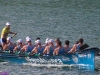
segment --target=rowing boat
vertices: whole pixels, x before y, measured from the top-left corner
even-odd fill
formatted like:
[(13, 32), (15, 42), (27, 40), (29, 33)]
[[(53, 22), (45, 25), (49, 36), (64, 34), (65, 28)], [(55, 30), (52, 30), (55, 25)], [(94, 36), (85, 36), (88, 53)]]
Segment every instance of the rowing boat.
[(14, 53), (4, 52), (0, 52), (0, 58), (6, 59), (7, 61), (9, 60), (10, 62), (19, 63), (25, 63), (23, 64), (27, 63), (31, 63), (32, 65), (39, 66), (45, 66), (49, 65), (54, 66), (62, 66), (73, 65), (78, 66), (79, 69), (85, 69), (94, 70), (95, 66), (95, 55), (97, 55), (98, 51), (100, 51), (98, 48), (87, 48), (89, 49), (79, 50), (73, 53), (67, 53), (60, 55), (55, 56), (51, 55), (44, 55), (46, 56), (39, 54), (32, 55), (28, 53), (20, 54), (22, 53)]

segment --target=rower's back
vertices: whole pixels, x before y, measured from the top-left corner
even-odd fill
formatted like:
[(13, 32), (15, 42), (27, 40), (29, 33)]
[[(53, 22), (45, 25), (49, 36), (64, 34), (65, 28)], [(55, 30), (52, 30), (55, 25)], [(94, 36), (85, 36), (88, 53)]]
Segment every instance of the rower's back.
[(70, 41), (69, 40), (65, 40), (64, 52), (67, 53), (71, 50), (71, 47), (69, 47)]
[(24, 51), (28, 52), (31, 52), (34, 48), (35, 47), (31, 42), (31, 38), (28, 37), (26, 40), (27, 41), (26, 50)]
[(58, 56), (60, 54), (64, 54), (64, 47), (62, 46), (62, 42), (60, 41), (59, 40), (57, 44), (59, 45), (58, 48)]

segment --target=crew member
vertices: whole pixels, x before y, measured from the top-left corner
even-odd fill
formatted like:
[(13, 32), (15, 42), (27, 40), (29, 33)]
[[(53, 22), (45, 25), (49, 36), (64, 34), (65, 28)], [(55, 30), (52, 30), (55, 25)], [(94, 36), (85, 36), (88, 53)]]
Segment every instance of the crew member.
[(12, 32), (10, 30), (10, 24), (11, 23), (7, 22), (5, 27), (3, 29), (1, 33), (1, 44), (3, 48), (3, 51), (5, 46), (6, 46), (7, 42), (7, 40), (8, 34), (12, 34), (16, 35), (18, 33)]

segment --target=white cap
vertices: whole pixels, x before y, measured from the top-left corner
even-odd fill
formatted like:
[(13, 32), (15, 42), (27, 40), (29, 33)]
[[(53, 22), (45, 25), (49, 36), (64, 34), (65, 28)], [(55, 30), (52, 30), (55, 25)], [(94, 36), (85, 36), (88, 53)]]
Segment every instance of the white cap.
[(35, 43), (40, 44), (42, 42), (40, 40), (36, 40)]
[(28, 37), (27, 39), (26, 37), (26, 41), (31, 41), (31, 38)]
[(49, 42), (53, 43), (55, 41), (52, 39), (50, 39)]
[(7, 22), (6, 25), (9, 26), (10, 24), (11, 23)]
[(19, 42), (22, 43), (24, 41), (21, 39), (20, 39), (15, 42)]
[(48, 43), (50, 39), (48, 37), (45, 42), (46, 43)]
[(10, 41), (11, 41), (11, 37), (7, 37), (7, 40)]
[(26, 40), (31, 37), (27, 36), (26, 39)]

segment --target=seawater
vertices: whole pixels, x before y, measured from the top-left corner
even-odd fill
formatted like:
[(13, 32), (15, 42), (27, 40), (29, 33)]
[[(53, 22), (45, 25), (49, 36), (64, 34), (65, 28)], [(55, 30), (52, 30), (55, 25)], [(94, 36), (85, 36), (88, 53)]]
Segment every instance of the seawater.
[[(21, 39), (22, 39), (25, 41), (26, 36), (30, 36), (32, 39), (33, 44), (36, 38), (36, 37), (40, 37), (43, 44), (44, 44), (46, 38), (49, 38), (47, 37), (54, 39), (58, 37), (60, 38), (64, 46), (64, 41), (66, 40), (70, 40), (70, 45), (72, 46), (79, 38), (83, 38), (85, 43), (86, 43), (91, 47), (98, 47), (100, 48), (100, 7), (100, 0), (0, 0), (0, 31), (2, 31), (2, 29), (5, 25), (6, 22), (10, 22), (11, 24), (11, 31), (17, 32), (18, 34), (13, 38), (13, 42), (16, 42), (16, 40)], [(99, 69), (93, 73), (88, 71), (81, 71), (77, 69), (57, 68), (46, 68), (44, 67), (40, 68), (29, 66), (20, 65), (16, 64), (6, 63), (0, 63), (0, 71), (5, 71), (9, 72), (10, 75), (88, 75), (99, 75)], [(96, 59), (96, 63), (98, 63), (98, 65), (96, 64), (97, 67), (99, 67), (99, 61), (97, 57)], [(13, 35), (8, 35), (11, 36)]]

